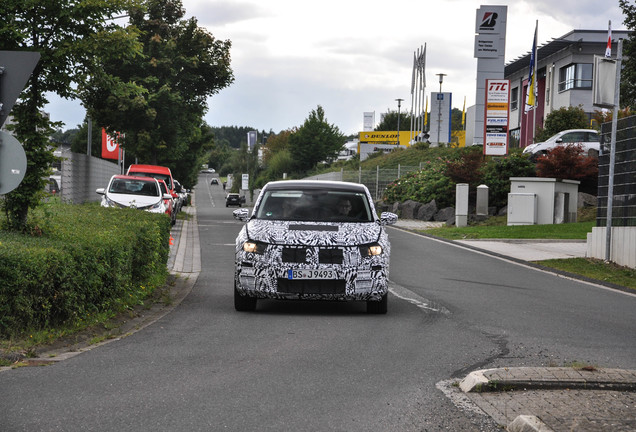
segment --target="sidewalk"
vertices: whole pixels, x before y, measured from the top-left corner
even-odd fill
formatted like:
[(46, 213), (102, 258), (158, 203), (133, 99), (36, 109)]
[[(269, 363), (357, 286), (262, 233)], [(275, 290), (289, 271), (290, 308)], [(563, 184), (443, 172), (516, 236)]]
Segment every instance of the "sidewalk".
[(460, 384), (460, 388), (470, 400), (500, 425), (506, 425), (508, 431), (515, 432), (537, 431), (548, 432), (563, 432), (636, 431), (636, 371), (615, 369), (593, 369), (585, 370), (568, 367), (518, 367), (481, 370), (470, 373)]
[[(511, 432), (529, 432), (533, 431), (548, 432), (619, 432), (636, 431), (636, 370), (596, 369), (584, 370), (571, 367), (517, 367), (480, 370), (472, 372), (458, 384), (454, 381), (443, 381), (437, 385), (460, 409), (466, 409), (467, 405), (474, 406)], [(586, 241), (548, 240), (495, 240), (489, 239), (448, 241), (482, 252), (519, 261), (537, 261), (563, 258), (586, 257)], [(431, 227), (439, 226), (444, 223), (407, 220), (399, 220), (395, 227), (407, 230), (424, 230)]]

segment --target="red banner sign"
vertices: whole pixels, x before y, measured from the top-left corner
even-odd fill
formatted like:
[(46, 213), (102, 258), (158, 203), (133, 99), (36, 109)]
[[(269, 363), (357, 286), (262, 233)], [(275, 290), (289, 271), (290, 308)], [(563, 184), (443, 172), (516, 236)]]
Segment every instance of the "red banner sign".
[(107, 159), (119, 159), (119, 145), (117, 141), (119, 134), (117, 134), (117, 137), (113, 137), (107, 134), (105, 129), (102, 127), (102, 158)]

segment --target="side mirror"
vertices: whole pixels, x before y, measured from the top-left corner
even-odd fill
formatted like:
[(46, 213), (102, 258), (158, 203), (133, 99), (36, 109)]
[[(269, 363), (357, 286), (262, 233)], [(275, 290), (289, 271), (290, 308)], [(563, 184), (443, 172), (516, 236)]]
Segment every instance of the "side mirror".
[(561, 138), (559, 138), (554, 141), (557, 143), (562, 143), (563, 141), (563, 139)]
[(167, 193), (166, 193), (164, 194), (163, 195), (163, 199), (168, 200), (173, 198), (171, 194)]
[(380, 217), (380, 221), (381, 225), (392, 225), (396, 223), (398, 219), (398, 215), (394, 213), (390, 212), (382, 212)]
[(102, 195), (106, 194), (105, 193), (105, 188), (98, 188), (97, 190), (96, 188), (96, 193)]
[(248, 220), (249, 216), (249, 209), (245, 208), (241, 208), (233, 211), (233, 215), (235, 219), (245, 222)]

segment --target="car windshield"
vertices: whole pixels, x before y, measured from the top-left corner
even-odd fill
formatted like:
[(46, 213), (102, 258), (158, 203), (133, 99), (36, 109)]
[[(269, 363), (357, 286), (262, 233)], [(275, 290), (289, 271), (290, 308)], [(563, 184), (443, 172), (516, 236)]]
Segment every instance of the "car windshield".
[(159, 195), (157, 187), (155, 182), (142, 180), (120, 179), (114, 179), (111, 183), (108, 192), (118, 194), (129, 194), (149, 196), (157, 196)]
[(370, 204), (365, 194), (350, 191), (296, 190), (274, 190), (265, 192), (256, 211), (256, 219), (279, 220), (312, 221), (323, 222), (333, 221), (340, 222), (373, 222)]
[(158, 180), (163, 180), (166, 184), (166, 185), (170, 190), (171, 186), (171, 180), (170, 176), (156, 173), (134, 172), (129, 172), (128, 175), (134, 175), (154, 178)]

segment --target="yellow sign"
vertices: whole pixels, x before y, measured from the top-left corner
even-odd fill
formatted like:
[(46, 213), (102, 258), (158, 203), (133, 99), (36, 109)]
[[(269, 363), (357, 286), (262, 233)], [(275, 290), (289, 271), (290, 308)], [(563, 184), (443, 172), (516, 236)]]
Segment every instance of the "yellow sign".
[[(398, 135), (398, 131), (375, 131), (359, 132), (359, 142), (362, 143), (387, 144), (409, 146), (412, 137), (411, 132), (407, 130), (407, 131), (399, 131), (399, 144), (397, 139)], [(419, 132), (413, 132), (413, 140), (415, 137)]]

